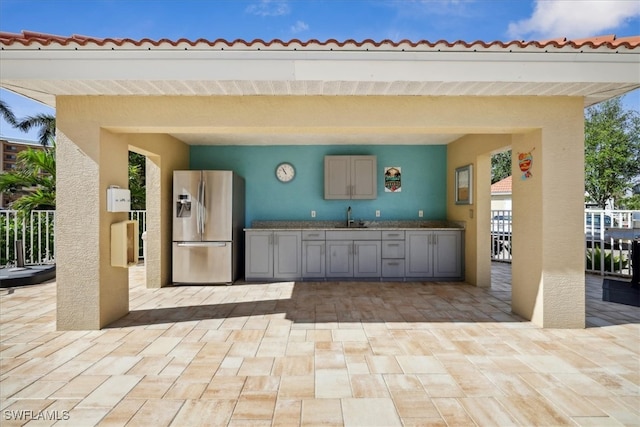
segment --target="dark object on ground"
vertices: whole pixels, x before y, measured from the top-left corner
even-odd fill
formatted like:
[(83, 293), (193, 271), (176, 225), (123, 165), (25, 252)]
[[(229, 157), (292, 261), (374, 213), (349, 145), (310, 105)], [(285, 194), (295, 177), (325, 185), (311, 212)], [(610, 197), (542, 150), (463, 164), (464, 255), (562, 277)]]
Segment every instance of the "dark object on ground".
[(0, 288), (6, 288), (25, 285), (32, 285), (41, 283), (55, 278), (56, 272), (56, 266), (50, 264), (48, 265), (35, 265), (23, 267), (5, 268), (0, 268)]
[(640, 307), (640, 240), (634, 240), (632, 243), (631, 262), (632, 272), (632, 277), (631, 281), (627, 281), (607, 278), (603, 280), (603, 301), (611, 302)]

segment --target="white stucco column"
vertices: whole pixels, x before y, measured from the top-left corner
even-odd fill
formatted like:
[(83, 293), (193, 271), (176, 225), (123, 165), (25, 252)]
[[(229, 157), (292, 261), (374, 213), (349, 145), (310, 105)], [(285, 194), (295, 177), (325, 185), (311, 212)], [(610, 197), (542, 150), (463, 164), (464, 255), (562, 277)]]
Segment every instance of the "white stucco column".
[[(584, 206), (584, 145), (582, 104), (578, 102), (556, 123), (551, 123), (539, 130), (514, 135), (512, 148), (513, 160), (513, 254), (512, 275), (512, 310), (544, 328), (583, 328), (585, 324), (585, 244), (582, 222)], [(519, 157), (530, 158), (532, 162), (529, 175), (519, 169)]]
[(146, 288), (159, 288), (171, 284), (171, 258), (173, 185), (173, 170), (188, 169), (189, 150), (187, 145), (169, 135), (161, 134), (129, 134), (128, 138), (130, 150), (146, 155), (146, 178), (145, 182), (146, 196), (146, 227), (147, 237), (145, 242), (146, 252), (145, 266), (146, 272)]
[(106, 191), (109, 185), (117, 185), (123, 188), (128, 188), (128, 148), (123, 138), (90, 125), (75, 126), (72, 109), (67, 110), (62, 102), (58, 109), (57, 158), (57, 179), (56, 188), (57, 196), (56, 229), (61, 231), (56, 236), (57, 330), (92, 330), (99, 329), (129, 312), (128, 269), (112, 267), (110, 252), (111, 224), (128, 219), (127, 213), (109, 213), (106, 209)]

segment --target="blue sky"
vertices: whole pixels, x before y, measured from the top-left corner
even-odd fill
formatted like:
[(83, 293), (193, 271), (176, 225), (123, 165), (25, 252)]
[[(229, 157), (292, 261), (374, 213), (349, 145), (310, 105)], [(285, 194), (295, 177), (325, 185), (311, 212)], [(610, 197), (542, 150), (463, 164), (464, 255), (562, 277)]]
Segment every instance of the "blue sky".
[[(24, 30), (62, 35), (80, 34), (96, 37), (170, 39), (244, 39), (321, 40), (372, 39), (448, 41), (541, 40), (560, 37), (576, 38), (615, 33), (618, 37), (640, 35), (640, 1), (634, 0), (352, 0), (47, 0), (0, 0), (0, 31), (17, 32)], [(54, 114), (53, 110), (0, 89), (0, 98), (8, 103), (18, 117), (44, 112)], [(35, 134), (23, 134), (0, 120), (0, 135), (35, 140)], [(640, 110), (640, 90), (625, 97), (625, 107)]]

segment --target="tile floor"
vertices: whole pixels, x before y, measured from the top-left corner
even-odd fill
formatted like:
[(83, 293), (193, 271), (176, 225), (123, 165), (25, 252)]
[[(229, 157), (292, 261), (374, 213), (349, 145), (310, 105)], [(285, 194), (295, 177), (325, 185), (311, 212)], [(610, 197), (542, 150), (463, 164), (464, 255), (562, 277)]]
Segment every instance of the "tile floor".
[(128, 426), (318, 426), (454, 426), (489, 425), (558, 426), (565, 425), (598, 426), (640, 425), (640, 308), (601, 302), (601, 277), (587, 276), (587, 328), (583, 330), (541, 329), (510, 313), (510, 265), (495, 263), (492, 289), (481, 289), (458, 283), (309, 282), (145, 289), (143, 268), (131, 268), (131, 314), (102, 331), (55, 331), (55, 283), (0, 291), (0, 425)]

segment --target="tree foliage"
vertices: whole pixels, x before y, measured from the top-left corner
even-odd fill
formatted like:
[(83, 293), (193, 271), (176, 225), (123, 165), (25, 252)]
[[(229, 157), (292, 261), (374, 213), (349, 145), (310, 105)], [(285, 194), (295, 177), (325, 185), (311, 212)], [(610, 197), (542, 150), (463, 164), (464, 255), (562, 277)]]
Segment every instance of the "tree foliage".
[(28, 149), (18, 153), (16, 166), (13, 170), (0, 174), (0, 192), (20, 195), (19, 199), (12, 203), (11, 207), (24, 213), (38, 209), (55, 209), (55, 194), (56, 172), (55, 149), (47, 150), (40, 150)]
[(511, 176), (512, 172), (511, 167), (512, 167), (511, 158), (511, 150), (501, 152), (492, 156), (491, 161), (491, 183), (493, 184), (509, 176)]
[(129, 189), (131, 193), (131, 210), (142, 210), (146, 209), (146, 192), (145, 183), (146, 185), (145, 177), (146, 173), (145, 170), (146, 156), (133, 152), (129, 152)]
[(615, 98), (586, 109), (585, 115), (585, 188), (589, 198), (601, 208), (605, 208), (608, 201), (613, 198), (622, 198), (625, 192), (632, 187), (634, 178), (640, 175), (640, 117), (637, 111), (623, 109), (621, 98)]
[(39, 141), (42, 146), (46, 148), (53, 145), (55, 140), (56, 126), (56, 121), (55, 116), (47, 114), (38, 114), (33, 116), (29, 116), (16, 122), (14, 126), (24, 132), (27, 132), (33, 128), (38, 128)]
[(12, 126), (16, 126), (17, 122), (17, 120), (14, 114), (8, 105), (4, 101), (0, 100), (0, 113), (6, 122), (12, 125)]

